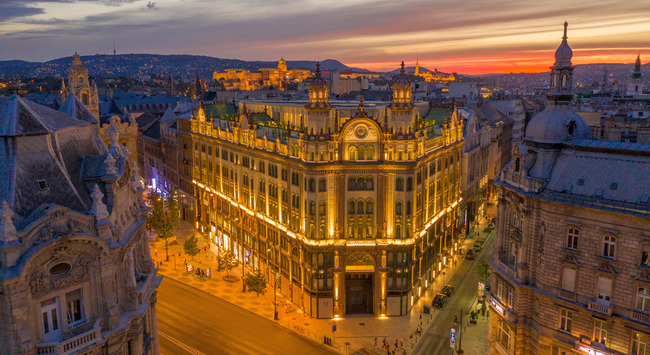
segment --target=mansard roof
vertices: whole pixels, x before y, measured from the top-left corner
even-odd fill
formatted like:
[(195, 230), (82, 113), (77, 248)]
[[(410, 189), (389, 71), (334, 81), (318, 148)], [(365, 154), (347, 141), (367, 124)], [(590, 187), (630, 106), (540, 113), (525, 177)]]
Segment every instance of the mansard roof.
[(88, 211), (92, 204), (90, 197), (90, 187), (81, 174), (83, 158), (87, 155), (104, 155), (107, 151), (106, 147), (99, 137), (96, 124), (91, 124), (16, 96), (12, 96), (0, 102), (0, 201), (6, 201), (15, 213), (14, 218), (17, 227), (43, 206), (59, 205), (79, 211)]

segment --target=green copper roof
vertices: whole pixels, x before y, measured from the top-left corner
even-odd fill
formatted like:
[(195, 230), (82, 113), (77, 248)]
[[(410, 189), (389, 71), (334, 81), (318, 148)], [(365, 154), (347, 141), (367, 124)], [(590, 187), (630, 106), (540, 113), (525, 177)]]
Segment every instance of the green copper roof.
[(428, 113), (423, 119), (425, 121), (425, 125), (428, 126), (432, 125), (441, 126), (444, 122), (445, 117), (449, 117), (451, 112), (450, 107), (431, 107)]
[(237, 111), (235, 106), (231, 104), (211, 104), (203, 107), (206, 117), (211, 119), (216, 118), (231, 120), (233, 120), (237, 114)]

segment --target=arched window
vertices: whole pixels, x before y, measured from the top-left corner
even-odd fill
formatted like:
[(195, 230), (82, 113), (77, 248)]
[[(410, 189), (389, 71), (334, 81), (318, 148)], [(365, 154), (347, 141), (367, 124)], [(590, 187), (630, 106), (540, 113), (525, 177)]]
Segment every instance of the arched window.
[(351, 146), (350, 148), (349, 146), (349, 160), (353, 161), (357, 159), (357, 149), (355, 147)]
[(413, 185), (413, 181), (412, 177), (408, 177), (406, 183), (406, 191), (412, 191)]
[(403, 179), (400, 177), (399, 176), (396, 180), (396, 191), (403, 191), (404, 189), (403, 183)]
[(405, 237), (409, 238), (411, 231), (411, 226), (410, 224), (406, 224), (406, 227), (404, 233), (405, 231)]
[(319, 204), (319, 216), (323, 217), (326, 216), (326, 202), (322, 201)]
[(366, 189), (365, 184), (365, 179), (363, 177), (359, 177), (357, 180), (357, 190), (364, 190)]
[(364, 202), (361, 200), (360, 199), (357, 203), (357, 214), (363, 214), (365, 210), (364, 207)]
[(310, 224), (309, 227), (309, 237), (312, 239), (314, 239), (315, 235), (315, 226), (312, 224)]
[(396, 205), (395, 211), (396, 215), (401, 216), (402, 214), (402, 204), (401, 202), (397, 202)]
[(365, 155), (365, 160), (373, 160), (374, 158), (374, 148), (371, 146), (367, 147), (366, 146)]
[(364, 152), (365, 153), (364, 147), (361, 146), (357, 148), (357, 159), (360, 160), (365, 160)]
[(355, 208), (356, 206), (354, 201), (350, 201), (348, 204), (348, 214), (352, 215), (355, 214)]
[(374, 188), (374, 182), (372, 177), (367, 177), (366, 180), (366, 190), (373, 190)]
[(367, 215), (371, 215), (375, 212), (373, 212), (374, 205), (373, 207), (373, 202), (370, 200), (366, 202), (366, 213)]
[(87, 93), (83, 93), (82, 96), (82, 102), (84, 105), (88, 105), (89, 104), (88, 95)]
[(412, 211), (412, 205), (410, 199), (408, 202), (407, 200), (406, 207), (406, 214), (407, 216), (411, 215)]
[(312, 178), (310, 178), (308, 182), (308, 188), (309, 192), (315, 192), (316, 187), (315, 180)]
[(350, 177), (348, 181), (348, 189), (349, 191), (353, 191), (357, 189), (357, 186), (355, 178), (351, 177)]
[(400, 238), (402, 237), (401, 234), (401, 225), (397, 224), (399, 225), (396, 225), (396, 231), (395, 236), (396, 238)]
[(319, 253), (318, 256), (318, 267), (323, 267), (323, 262), (324, 258), (322, 253)]
[(358, 238), (362, 238), (364, 235), (364, 228), (361, 226), (360, 225), (357, 229), (357, 236)]
[(326, 179), (324, 178), (320, 178), (318, 182), (318, 191), (321, 192), (325, 192), (326, 190)]
[(516, 158), (515, 163), (515, 172), (519, 172), (520, 168), (520, 158)]
[(309, 206), (309, 215), (311, 216), (315, 216), (316, 211), (315, 213), (316, 208), (315, 207), (315, 203), (314, 201), (310, 201)]
[(325, 237), (325, 227), (322, 223), (319, 227), (319, 237), (320, 239), (324, 239)]

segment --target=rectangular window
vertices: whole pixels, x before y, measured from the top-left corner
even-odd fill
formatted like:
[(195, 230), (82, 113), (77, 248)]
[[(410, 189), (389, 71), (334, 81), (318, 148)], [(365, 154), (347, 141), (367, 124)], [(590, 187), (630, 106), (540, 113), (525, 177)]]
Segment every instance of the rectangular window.
[(567, 332), (571, 332), (572, 320), (572, 311), (570, 311), (566, 309), (561, 309), (560, 312), (560, 329)]
[(562, 289), (566, 291), (575, 292), (575, 282), (576, 270), (574, 269), (569, 268), (565, 268), (563, 269), (562, 280)]
[(650, 355), (650, 349), (648, 349), (649, 336), (645, 334), (641, 333), (632, 333), (632, 341), (630, 353), (632, 355)]
[(607, 337), (606, 322), (602, 320), (596, 319), (594, 321), (594, 327), (593, 340), (601, 344), (605, 344), (605, 341)]
[(498, 324), (497, 339), (499, 343), (504, 349), (509, 350), (510, 346), (510, 329), (509, 325), (502, 319), (498, 321)]
[(70, 328), (79, 324), (83, 323), (83, 315), (82, 292), (80, 288), (79, 290), (73, 291), (66, 294), (67, 316), (67, 321)]
[(641, 265), (646, 266), (650, 266), (650, 243), (647, 243), (642, 245), (641, 264)]
[(612, 280), (608, 278), (602, 277), (599, 276), (597, 280), (597, 302), (601, 304), (608, 305), (610, 304), (611, 296)]
[(574, 228), (570, 228), (568, 231), (567, 238), (567, 243), (566, 247), (569, 248), (578, 250), (578, 244), (579, 230)]
[(612, 236), (605, 236), (603, 239), (603, 252), (602, 256), (613, 258), (615, 257), (615, 250), (616, 238)]
[(638, 287), (637, 290), (636, 297), (635, 310), (650, 313), (650, 288), (644, 287)]

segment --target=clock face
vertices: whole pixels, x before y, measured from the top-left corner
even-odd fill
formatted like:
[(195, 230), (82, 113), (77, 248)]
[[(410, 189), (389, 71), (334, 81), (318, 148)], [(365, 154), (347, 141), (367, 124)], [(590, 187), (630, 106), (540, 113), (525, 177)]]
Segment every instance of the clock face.
[(357, 138), (364, 138), (367, 136), (368, 132), (367, 128), (363, 125), (358, 125), (355, 130), (355, 134)]

